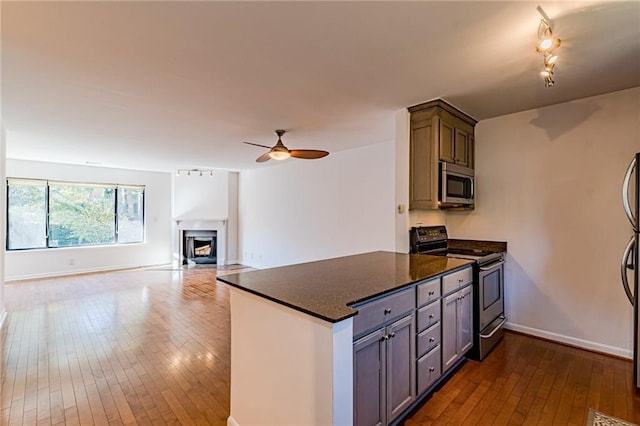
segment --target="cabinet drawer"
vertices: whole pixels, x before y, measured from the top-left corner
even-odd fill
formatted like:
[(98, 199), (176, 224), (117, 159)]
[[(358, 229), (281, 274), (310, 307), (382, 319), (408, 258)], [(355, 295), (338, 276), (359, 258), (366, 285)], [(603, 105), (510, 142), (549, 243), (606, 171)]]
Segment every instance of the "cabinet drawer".
[(472, 282), (473, 278), (472, 267), (467, 267), (467, 268), (453, 273), (445, 276), (442, 278), (442, 282), (443, 294), (445, 295), (462, 287)]
[(390, 320), (397, 318), (415, 309), (415, 287), (411, 286), (410, 288), (359, 306), (355, 306), (358, 312), (353, 321), (353, 329), (354, 337), (359, 335), (365, 332), (376, 328)]
[(419, 332), (428, 328), (434, 324), (440, 321), (441, 314), (440, 309), (441, 304), (439, 300), (431, 304), (423, 307), (418, 310), (417, 315), (417, 329)]
[(417, 353), (419, 357), (428, 352), (432, 349), (440, 344), (440, 324), (438, 323), (429, 328), (418, 335), (417, 348), (418, 352)]
[(438, 346), (417, 361), (417, 394), (419, 395), (425, 392), (441, 375), (440, 346)]
[(440, 283), (440, 278), (439, 278), (417, 285), (417, 306), (421, 306), (429, 303), (439, 298), (441, 294)]

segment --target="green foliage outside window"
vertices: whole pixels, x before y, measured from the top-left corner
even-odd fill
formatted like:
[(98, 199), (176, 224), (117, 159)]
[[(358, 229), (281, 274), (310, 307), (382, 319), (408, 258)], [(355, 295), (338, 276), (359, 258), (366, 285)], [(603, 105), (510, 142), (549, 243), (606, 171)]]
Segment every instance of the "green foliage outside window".
[(48, 183), (44, 181), (30, 181), (18, 179), (8, 179), (8, 223), (7, 250), (34, 248), (98, 245), (121, 243), (132, 243), (144, 241), (144, 187), (129, 187), (65, 183)]
[(71, 185), (50, 185), (49, 202), (49, 247), (111, 244), (115, 243), (115, 188), (93, 187), (86, 187)]

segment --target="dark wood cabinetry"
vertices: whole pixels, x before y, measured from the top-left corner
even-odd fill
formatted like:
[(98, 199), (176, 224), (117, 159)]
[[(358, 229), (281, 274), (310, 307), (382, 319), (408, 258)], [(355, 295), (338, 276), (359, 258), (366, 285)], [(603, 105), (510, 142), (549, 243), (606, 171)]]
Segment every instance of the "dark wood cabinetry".
[(443, 296), (442, 303), (442, 369), (444, 373), (456, 364), (459, 359), (473, 346), (473, 316), (472, 289), (473, 277), (471, 267), (442, 277)]
[(471, 293), (473, 278), (472, 268), (467, 266), (454, 272), (419, 282), (417, 284), (358, 306), (358, 312), (353, 321), (354, 342), (353, 346), (354, 376), (354, 425), (359, 426), (388, 425), (419, 403), (440, 381), (444, 380), (443, 374), (451, 374), (452, 368), (472, 346), (472, 314)]
[(410, 176), (409, 209), (438, 209), (438, 160), (453, 163), (472, 168), (474, 167), (474, 128), (477, 121), (444, 101), (439, 99), (408, 108), (410, 115)]
[[(408, 289), (383, 298), (365, 305), (360, 310), (361, 314), (354, 319), (354, 335), (369, 330), (374, 330), (354, 342), (354, 424), (359, 425), (387, 425), (405, 410), (415, 399), (415, 288)], [(400, 319), (390, 322), (398, 314), (403, 315)]]

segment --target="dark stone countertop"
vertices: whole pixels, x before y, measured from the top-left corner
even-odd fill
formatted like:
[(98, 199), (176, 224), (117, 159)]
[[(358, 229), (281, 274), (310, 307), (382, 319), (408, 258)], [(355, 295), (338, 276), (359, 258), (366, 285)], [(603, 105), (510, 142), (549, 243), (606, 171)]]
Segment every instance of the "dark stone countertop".
[(332, 323), (338, 322), (357, 314), (357, 310), (349, 306), (434, 276), (472, 264), (473, 261), (429, 255), (396, 253), (380, 251), (300, 264), (228, 275), (216, 278), (222, 282)]

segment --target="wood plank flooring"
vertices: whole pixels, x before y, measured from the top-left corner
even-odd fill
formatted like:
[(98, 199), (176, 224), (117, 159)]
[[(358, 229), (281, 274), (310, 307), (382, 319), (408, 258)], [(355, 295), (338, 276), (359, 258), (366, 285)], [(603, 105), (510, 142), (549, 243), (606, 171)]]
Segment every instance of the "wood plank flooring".
[[(229, 412), (230, 331), (228, 287), (215, 281), (216, 274), (235, 272), (205, 268), (183, 269), (155, 268), (10, 283), (5, 289), (5, 299), (9, 315), (0, 335), (2, 371), (0, 425), (61, 424), (71, 425), (184, 424), (225, 425)], [(504, 340), (485, 361), (467, 363), (440, 389), (406, 421), (406, 425), (584, 425), (589, 407), (640, 425), (640, 397), (632, 390), (630, 362), (563, 346), (508, 332)]]

